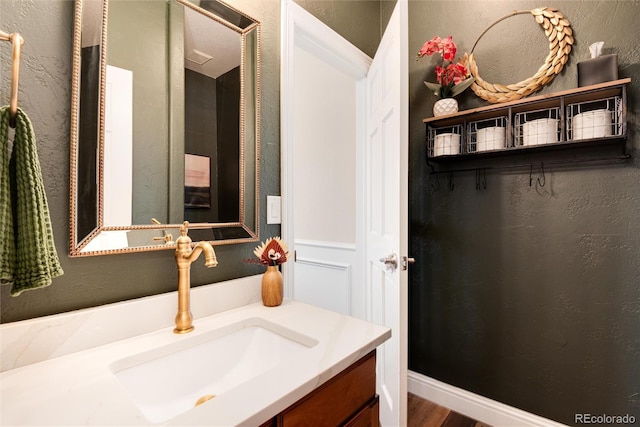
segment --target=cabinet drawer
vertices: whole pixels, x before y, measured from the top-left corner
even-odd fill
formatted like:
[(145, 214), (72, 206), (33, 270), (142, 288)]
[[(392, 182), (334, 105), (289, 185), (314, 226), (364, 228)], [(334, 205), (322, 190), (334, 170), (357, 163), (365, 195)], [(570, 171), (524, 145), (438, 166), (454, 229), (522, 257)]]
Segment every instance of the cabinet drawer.
[(276, 427), (277, 425), (276, 418), (272, 418), (260, 425), (260, 427)]
[(375, 397), (375, 367), (376, 363), (375, 350), (358, 361), (313, 392), (286, 410), (280, 415), (278, 425), (288, 427), (294, 426), (333, 427), (340, 425), (346, 422)]
[(367, 405), (350, 420), (343, 427), (379, 427), (379, 397), (375, 396)]

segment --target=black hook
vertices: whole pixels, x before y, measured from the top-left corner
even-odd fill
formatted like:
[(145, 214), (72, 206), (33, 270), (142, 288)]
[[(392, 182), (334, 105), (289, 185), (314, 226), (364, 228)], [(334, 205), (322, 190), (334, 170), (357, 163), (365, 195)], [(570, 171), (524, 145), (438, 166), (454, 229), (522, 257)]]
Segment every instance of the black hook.
[(530, 188), (532, 185), (532, 180), (533, 166), (534, 165), (530, 164), (530, 169), (529, 184)]
[(434, 175), (437, 185), (431, 184), (432, 189), (436, 192), (438, 192), (440, 189), (440, 182), (438, 176), (438, 174), (434, 174)]
[(440, 182), (438, 177), (438, 173), (437, 173), (433, 164), (427, 160), (427, 164), (431, 169), (431, 175), (435, 176), (436, 181), (437, 185), (431, 184), (432, 189), (437, 192), (440, 190)]
[(540, 177), (537, 178), (537, 182), (540, 187), (544, 187), (546, 180), (544, 168), (544, 165), (541, 161), (540, 167), (542, 182), (540, 181)]
[(453, 182), (453, 171), (451, 171), (449, 175), (449, 190), (452, 191), (453, 191), (455, 186)]
[(478, 168), (480, 169), (476, 169), (476, 190), (485, 189), (487, 188), (486, 179), (486, 169), (482, 168)]
[[(545, 183), (546, 185), (546, 180), (544, 168), (544, 163), (540, 162), (540, 177), (537, 178), (537, 183), (540, 187), (544, 187)], [(531, 188), (533, 181), (532, 175), (533, 173), (533, 166), (534, 165), (530, 164), (530, 174), (529, 185)], [(542, 182), (541, 180), (542, 177)]]

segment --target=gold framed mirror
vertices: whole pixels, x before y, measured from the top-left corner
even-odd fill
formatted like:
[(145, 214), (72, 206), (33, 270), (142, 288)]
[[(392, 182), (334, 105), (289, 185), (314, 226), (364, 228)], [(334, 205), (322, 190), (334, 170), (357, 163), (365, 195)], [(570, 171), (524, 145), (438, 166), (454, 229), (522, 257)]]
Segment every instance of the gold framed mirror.
[(71, 132), (70, 152), (70, 257), (172, 249), (183, 220), (190, 221), (190, 235), (194, 241), (205, 240), (215, 245), (259, 241), (260, 67), (260, 22), (219, 0), (75, 0)]

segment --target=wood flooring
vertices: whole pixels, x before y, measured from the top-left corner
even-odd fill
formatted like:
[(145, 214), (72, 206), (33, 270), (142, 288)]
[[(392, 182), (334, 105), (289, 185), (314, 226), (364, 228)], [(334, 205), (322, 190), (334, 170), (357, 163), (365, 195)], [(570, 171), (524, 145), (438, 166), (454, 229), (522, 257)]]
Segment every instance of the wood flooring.
[(408, 427), (491, 427), (488, 425), (477, 421), (431, 402), (421, 398), (409, 392), (408, 397)]

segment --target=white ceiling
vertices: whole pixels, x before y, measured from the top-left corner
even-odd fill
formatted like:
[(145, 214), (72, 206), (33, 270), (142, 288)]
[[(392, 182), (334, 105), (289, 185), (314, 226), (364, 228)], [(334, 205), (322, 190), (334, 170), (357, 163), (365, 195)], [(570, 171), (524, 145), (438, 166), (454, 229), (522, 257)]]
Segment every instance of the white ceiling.
[[(241, 46), (242, 38), (241, 34), (188, 7), (184, 7), (184, 39), (185, 67), (199, 73), (216, 78), (241, 64)], [(82, 37), (82, 47), (92, 46), (100, 43), (102, 15), (102, 1), (86, 0), (83, 2)], [(200, 65), (198, 65), (209, 57), (212, 58)]]
[[(216, 78), (241, 64), (241, 35), (204, 15), (185, 6), (185, 28), (184, 33), (185, 67), (196, 72)], [(204, 61), (203, 65), (198, 65)]]

